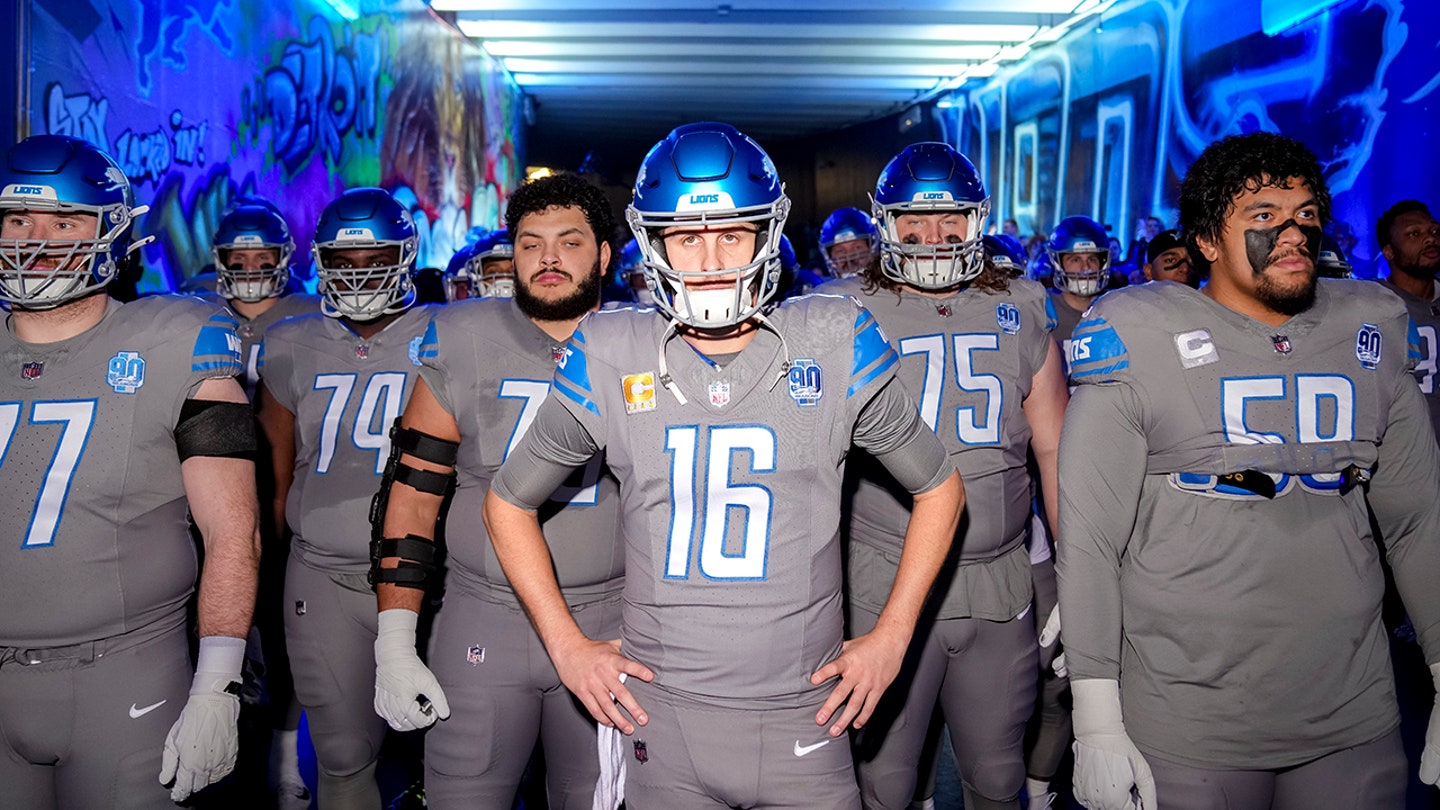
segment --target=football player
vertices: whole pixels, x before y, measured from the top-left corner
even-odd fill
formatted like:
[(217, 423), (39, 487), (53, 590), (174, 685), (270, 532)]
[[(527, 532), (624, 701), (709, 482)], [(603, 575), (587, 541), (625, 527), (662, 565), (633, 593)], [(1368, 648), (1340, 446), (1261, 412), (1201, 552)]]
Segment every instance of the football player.
[(1440, 351), (1440, 288), (1434, 280), (1440, 271), (1440, 225), (1422, 202), (1407, 199), (1392, 206), (1378, 220), (1376, 231), (1381, 250), (1391, 269), (1389, 276), (1381, 282), (1401, 297), (1418, 329), (1421, 355), (1413, 371), (1429, 408), (1432, 427), (1440, 435), (1440, 387), (1437, 383), (1437, 357)]
[(1053, 302), (1058, 322), (1054, 337), (1065, 348), (1075, 326), (1094, 300), (1110, 285), (1110, 255), (1105, 228), (1089, 217), (1077, 215), (1064, 218), (1052, 232), (1043, 247), (1053, 271), (1053, 284), (1058, 293)]
[[(629, 768), (623, 798), (632, 809), (743, 806), (859, 807), (846, 728), (864, 724), (899, 667), (926, 594), (948, 549), (964, 496), (958, 476), (894, 375), (898, 359), (872, 316), (850, 297), (812, 295), (769, 306), (780, 278), (780, 236), (789, 206), (771, 160), (756, 143), (726, 124), (702, 123), (678, 127), (651, 150), (641, 166), (627, 220), (639, 243), (658, 308), (605, 310), (587, 317), (564, 350), (548, 397), (486, 496), (485, 517), (498, 556), (565, 683), (598, 721), (627, 735), (622, 755)], [(627, 575), (619, 638), (593, 637), (577, 625), (559, 589), (536, 512), (571, 469), (602, 449), (619, 482)], [(889, 599), (874, 631), (842, 644), (841, 561), (838, 532), (842, 464), (853, 442), (877, 456), (916, 499), (915, 516)]]
[[(139, 246), (131, 230), (138, 214), (127, 177), (110, 157), (80, 139), (40, 134), (10, 147), (0, 171), (0, 298), (11, 312), (0, 338), (0, 429), (0, 502), (8, 539), (0, 545), (0, 748), (0, 777), (5, 804), (24, 808), (169, 807), (229, 773), (236, 761), (241, 667), (256, 589), (259, 549), (252, 414), (236, 375), (242, 370), (232, 316), (190, 296), (156, 296), (121, 305), (104, 294), (124, 257)], [(199, 571), (199, 659), (191, 669), (186, 614)], [(188, 528), (187, 508), (204, 543), (204, 567), (200, 567)]]
[[(399, 425), (404, 447), (387, 482), (382, 524), (384, 539), (376, 570), (380, 634), (375, 646), (377, 677), (375, 708), (395, 729), (409, 730), (449, 716), (426, 737), (426, 797), (429, 807), (510, 807), (537, 738), (544, 749), (549, 806), (590, 809), (600, 770), (595, 754), (595, 723), (564, 687), (496, 559), (479, 513), (483, 499), (500, 465), (532, 423), (538, 407), (550, 395), (550, 377), (578, 320), (600, 305), (600, 281), (609, 260), (613, 215), (601, 191), (574, 174), (557, 174), (524, 184), (507, 202), (507, 224), (516, 237), (516, 297), (454, 304), (434, 314), (420, 349), (423, 375)], [(618, 632), (623, 551), (619, 544), (617, 483), (596, 453), (542, 507), (545, 532), (553, 546), (556, 575), (572, 617), (590, 636), (612, 639)], [(446, 515), (448, 558), (447, 597), (433, 629), (430, 671), (418, 660), (414, 630), (425, 583), (439, 575), (428, 561), (434, 547), (412, 545), (431, 541), (449, 484), (428, 487), (410, 475), (413, 468), (457, 481)]]
[[(1402, 302), (1377, 284), (1316, 278), (1314, 263), (1331, 203), (1317, 159), (1298, 141), (1264, 131), (1214, 142), (1191, 166), (1180, 188), (1180, 220), (1192, 256), (1210, 275), (1205, 289), (1147, 284), (1102, 297), (1075, 331), (1071, 353), (1075, 394), (1067, 413), (1060, 451), (1059, 579), (1074, 708), (1075, 796), (1089, 808), (1215, 808), (1390, 808), (1404, 806), (1407, 783), (1387, 637), (1380, 618), (1384, 581), (1367, 511), (1380, 528), (1393, 575), (1433, 673), (1440, 675), (1440, 499), (1415, 496), (1440, 481), (1440, 457), (1422, 397), (1411, 377), (1419, 341)], [(1440, 774), (1439, 710), (1431, 715), (1420, 777), (1432, 784)]]
[(258, 380), (256, 368), (259, 348), (264, 332), (270, 325), (284, 318), (317, 311), (319, 303), (317, 297), (306, 294), (288, 294), (290, 275), (289, 262), (295, 248), (286, 221), (276, 209), (252, 198), (224, 216), (217, 227), (212, 247), (217, 283), (217, 296), (236, 315), (240, 325), (237, 331), (242, 340), (242, 359), (246, 363), (246, 389), (253, 391)]
[(832, 212), (823, 223), (820, 232), (820, 243), (825, 263), (830, 275), (835, 278), (843, 278), (855, 276), (864, 272), (878, 256), (879, 244), (879, 234), (869, 214), (853, 207), (843, 207)]
[(983, 245), (986, 258), (1009, 277), (1014, 278), (1024, 277), (1027, 260), (1024, 248), (1017, 238), (1003, 234), (988, 234), (983, 237)]
[(367, 508), (389, 455), (389, 430), (415, 385), (420, 341), (430, 309), (416, 306), (412, 277), (419, 239), (409, 211), (381, 188), (362, 188), (345, 192), (326, 206), (316, 227), (312, 250), (319, 279), (321, 311), (285, 320), (267, 330), (260, 355), (260, 422), (271, 450), (271, 467), (276, 483), (273, 508), (279, 534), (288, 526), (293, 539), (284, 582), (284, 622), (295, 693), (306, 714), (318, 765), (318, 799), (323, 807), (376, 807), (381, 800), (374, 773), (386, 726), (373, 712), (375, 613), (367, 579), (369, 564)]
[(508, 231), (503, 228), (492, 232), (477, 240), (474, 256), (470, 260), (471, 277), (477, 282), (478, 297), (507, 298), (515, 296), (515, 273), (514, 246)]
[(450, 303), (478, 296), (479, 288), (476, 278), (471, 275), (470, 264), (479, 246), (479, 242), (472, 242), (462, 247), (453, 254), (443, 274), (442, 281), (445, 291), (446, 301)]
[[(1067, 394), (1059, 353), (1050, 335), (1056, 317), (1044, 288), (986, 260), (982, 238), (991, 202), (971, 162), (947, 144), (932, 142), (908, 146), (882, 170), (873, 197), (874, 220), (880, 225), (880, 260), (861, 278), (840, 281), (826, 289), (856, 295), (896, 343), (901, 360), (897, 379), (920, 404), (922, 418), (944, 443), (965, 484), (971, 509), (940, 577), (902, 673), (865, 729), (855, 735), (858, 771), (865, 807), (904, 809), (913, 795), (918, 760), (933, 707), (941, 705), (957, 759), (967, 808), (1017, 808), (1024, 781), (1023, 736), (1035, 703), (1037, 659), (1030, 553), (1031, 484), (1026, 452), (1033, 449), (1050, 513), (1054, 513), (1055, 457)], [(858, 480), (849, 514), (847, 574), (850, 631), (861, 636), (875, 626), (906, 541), (911, 500), (884, 470), (862, 454), (849, 467)]]
[(637, 240), (631, 238), (622, 248), (616, 261), (616, 277), (629, 291), (634, 302), (645, 307), (654, 306), (656, 298), (650, 289), (643, 268), (643, 260)]

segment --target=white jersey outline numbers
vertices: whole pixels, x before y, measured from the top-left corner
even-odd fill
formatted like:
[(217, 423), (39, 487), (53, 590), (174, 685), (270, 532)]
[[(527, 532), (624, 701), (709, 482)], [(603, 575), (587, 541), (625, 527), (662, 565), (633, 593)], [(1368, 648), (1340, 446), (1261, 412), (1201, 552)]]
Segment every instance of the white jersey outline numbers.
[(1435, 393), (1435, 376), (1440, 369), (1437, 365), (1437, 349), (1440, 349), (1440, 340), (1437, 340), (1437, 332), (1435, 326), (1426, 324), (1416, 327), (1424, 345), (1424, 349), (1422, 358), (1415, 367), (1415, 373), (1422, 376), (1417, 381), (1422, 393), (1428, 396)]
[[(501, 380), (497, 395), (503, 399), (517, 399), (522, 401), (521, 410), (505, 448), (502, 462), (507, 459), (529, 429), (541, 405), (548, 396), (551, 387), (549, 381), (510, 378)], [(598, 504), (598, 484), (603, 464), (601, 454), (597, 453), (569, 477), (551, 496), (550, 501), (579, 506), (588, 506)]]
[[(708, 426), (704, 481), (699, 483), (698, 457), (699, 427), (694, 425), (667, 427), (665, 448), (671, 455), (671, 522), (667, 545), (665, 579), (688, 579), (696, 516), (695, 511), (697, 482), (703, 489), (704, 514), (701, 518), (699, 572), (708, 580), (761, 580), (765, 579), (773, 514), (773, 495), (768, 487), (757, 483), (736, 484), (730, 479), (735, 454), (742, 452), (750, 454), (749, 473), (775, 473), (777, 452), (775, 432), (765, 425), (726, 425)], [(732, 509), (745, 510), (742, 550), (737, 554), (727, 554), (724, 547)]]
[[(969, 405), (956, 407), (956, 436), (961, 443), (972, 446), (999, 444), (1001, 437), (1000, 424), (1004, 387), (999, 377), (992, 374), (977, 374), (974, 370), (974, 352), (999, 350), (999, 336), (995, 333), (962, 333), (950, 336), (954, 351), (955, 382), (962, 391), (985, 394), (984, 419), (979, 421), (980, 407)], [(937, 425), (944, 390), (946, 341), (942, 333), (903, 338), (897, 343), (901, 356), (925, 354), (925, 371), (918, 403), (921, 415), (932, 431), (939, 432)]]
[[(390, 448), (389, 429), (401, 412), (407, 375), (402, 372), (377, 372), (370, 376), (361, 395), (350, 437), (354, 448), (376, 451), (374, 473), (381, 476)], [(332, 390), (322, 420), (316, 468), (317, 474), (325, 474), (329, 471), (337, 447), (341, 425), (358, 377), (354, 372), (316, 375), (312, 390)], [(375, 423), (377, 410), (381, 419), (377, 431)]]
[[(91, 400), (39, 401), (31, 403), (29, 423), (33, 425), (63, 423), (59, 439), (38, 492), (22, 548), (52, 547), (73, 479), (93, 428), (97, 401)], [(0, 431), (5, 435), (0, 447), (0, 464), (5, 458), (19, 424), (22, 402), (0, 403)]]

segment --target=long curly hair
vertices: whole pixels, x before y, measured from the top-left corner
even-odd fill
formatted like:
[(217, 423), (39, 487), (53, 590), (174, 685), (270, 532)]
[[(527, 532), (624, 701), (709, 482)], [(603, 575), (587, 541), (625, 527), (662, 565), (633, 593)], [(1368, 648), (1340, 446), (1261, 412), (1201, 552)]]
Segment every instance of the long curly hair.
[(1182, 181), (1179, 200), (1179, 218), (1184, 240), (1198, 269), (1206, 274), (1211, 266), (1199, 249), (1198, 240), (1217, 242), (1240, 194), (1247, 191), (1253, 193), (1267, 187), (1289, 189), (1293, 177), (1314, 194), (1322, 224), (1331, 218), (1331, 199), (1317, 157), (1298, 140), (1266, 131), (1227, 137), (1208, 146), (1192, 165)]

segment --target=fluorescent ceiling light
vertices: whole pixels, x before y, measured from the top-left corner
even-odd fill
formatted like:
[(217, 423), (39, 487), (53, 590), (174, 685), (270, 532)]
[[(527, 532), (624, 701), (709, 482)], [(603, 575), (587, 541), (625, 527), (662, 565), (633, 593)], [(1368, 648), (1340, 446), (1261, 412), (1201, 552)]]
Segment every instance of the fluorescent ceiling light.
[(850, 40), (861, 34), (880, 39), (906, 39), (918, 41), (947, 43), (968, 42), (1013, 43), (1027, 40), (1040, 29), (1032, 25), (937, 25), (919, 28), (908, 26), (869, 26), (862, 29), (849, 25), (821, 24), (800, 27), (760, 24), (651, 23), (641, 26), (626, 22), (603, 22), (555, 23), (520, 20), (480, 20), (471, 18), (458, 20), (457, 25), (466, 36), (487, 40), (526, 39), (622, 40), (635, 37), (702, 40), (717, 37), (762, 40), (784, 40), (787, 44), (829, 39)]
[(893, 63), (964, 61), (983, 62), (995, 54), (997, 46), (990, 44), (923, 44), (906, 46), (900, 53), (891, 44), (847, 43), (840, 45), (824, 42), (794, 42), (778, 50), (773, 43), (755, 43), (737, 44), (729, 38), (716, 41), (690, 40), (679, 42), (653, 42), (642, 39), (638, 33), (632, 40), (644, 52), (626, 52), (626, 46), (610, 41), (581, 40), (501, 39), (485, 36), (481, 41), (487, 52), (498, 57), (544, 58), (623, 58), (627, 56), (704, 58), (715, 57), (731, 60), (738, 58), (763, 58), (793, 61), (833, 58), (844, 60), (873, 59)]

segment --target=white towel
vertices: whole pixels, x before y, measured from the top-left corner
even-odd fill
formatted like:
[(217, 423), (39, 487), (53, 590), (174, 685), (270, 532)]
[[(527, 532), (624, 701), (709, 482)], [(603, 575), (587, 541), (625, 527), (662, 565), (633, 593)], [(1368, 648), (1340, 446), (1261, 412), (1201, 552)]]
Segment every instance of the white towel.
[[(625, 797), (626, 763), (624, 755), (625, 735), (617, 728), (601, 725), (597, 725), (597, 752), (600, 768), (600, 775), (597, 780), (592, 806), (593, 810), (618, 810)], [(626, 680), (626, 673), (621, 673), (619, 677), (622, 683)]]

